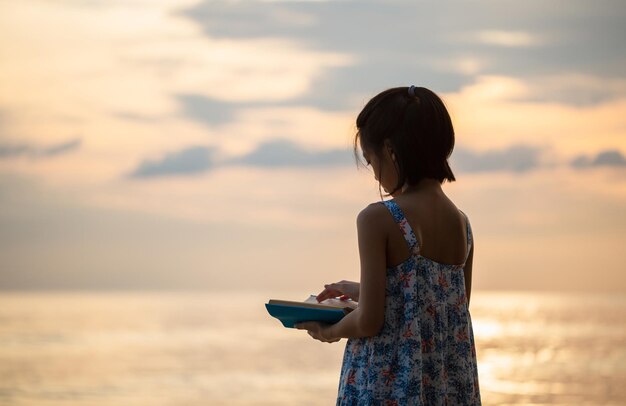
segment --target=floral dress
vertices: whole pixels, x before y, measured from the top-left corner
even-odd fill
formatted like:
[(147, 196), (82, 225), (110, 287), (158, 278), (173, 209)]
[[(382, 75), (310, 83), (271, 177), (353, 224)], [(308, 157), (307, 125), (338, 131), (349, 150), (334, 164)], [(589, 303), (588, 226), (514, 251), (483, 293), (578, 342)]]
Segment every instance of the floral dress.
[[(410, 257), (402, 263), (387, 270), (385, 314), (384, 324), (378, 335), (371, 337), (349, 339), (346, 345), (341, 372), (337, 405), (481, 405), (475, 348), (471, 321), (466, 298), (463, 268), (465, 264), (455, 265), (442, 264), (421, 256), (416, 237), (399, 206), (392, 200), (383, 202), (402, 231), (411, 253)], [(472, 244), (471, 228), (466, 216), (467, 227), (468, 255)]]

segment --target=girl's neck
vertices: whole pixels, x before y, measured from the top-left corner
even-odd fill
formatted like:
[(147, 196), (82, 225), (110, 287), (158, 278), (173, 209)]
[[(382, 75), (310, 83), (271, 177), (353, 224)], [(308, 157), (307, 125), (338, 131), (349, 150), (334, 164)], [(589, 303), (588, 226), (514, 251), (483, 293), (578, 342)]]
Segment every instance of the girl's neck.
[(430, 178), (426, 178), (421, 180), (417, 183), (412, 185), (407, 184), (406, 183), (402, 189), (402, 194), (420, 192), (427, 190), (434, 190), (441, 191), (441, 183), (435, 179)]

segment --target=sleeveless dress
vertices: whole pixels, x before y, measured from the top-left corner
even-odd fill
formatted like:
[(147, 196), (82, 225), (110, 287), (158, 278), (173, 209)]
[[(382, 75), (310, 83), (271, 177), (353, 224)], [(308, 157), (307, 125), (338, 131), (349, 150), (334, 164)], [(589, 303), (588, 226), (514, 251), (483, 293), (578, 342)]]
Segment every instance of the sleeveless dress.
[[(345, 348), (338, 393), (337, 405), (481, 405), (473, 331), (465, 294), (464, 264), (454, 265), (442, 264), (421, 256), (416, 237), (404, 214), (394, 200), (383, 201), (400, 228), (409, 247), (410, 257), (401, 264), (387, 269), (385, 315), (384, 324), (377, 336), (349, 339)], [(466, 214), (468, 255), (472, 244), (472, 233)]]

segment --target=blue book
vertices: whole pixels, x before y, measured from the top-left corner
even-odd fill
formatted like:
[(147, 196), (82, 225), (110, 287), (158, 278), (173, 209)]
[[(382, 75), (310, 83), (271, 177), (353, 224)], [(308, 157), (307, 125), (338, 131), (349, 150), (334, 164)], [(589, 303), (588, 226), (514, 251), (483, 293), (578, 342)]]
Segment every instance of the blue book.
[(294, 324), (306, 321), (315, 321), (333, 324), (340, 320), (357, 306), (351, 300), (343, 301), (331, 299), (320, 304), (311, 302), (311, 298), (305, 302), (300, 302), (280, 300), (271, 300), (265, 305), (268, 312), (271, 316), (277, 318), (286, 328), (294, 328)]

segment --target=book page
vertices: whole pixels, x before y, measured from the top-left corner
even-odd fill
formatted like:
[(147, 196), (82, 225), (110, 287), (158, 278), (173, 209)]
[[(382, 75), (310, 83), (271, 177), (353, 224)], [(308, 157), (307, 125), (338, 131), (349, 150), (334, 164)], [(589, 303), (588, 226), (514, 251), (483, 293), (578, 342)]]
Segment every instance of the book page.
[(330, 298), (318, 303), (316, 295), (310, 295), (309, 298), (304, 301), (304, 303), (308, 303), (324, 305), (336, 307), (346, 307), (354, 309), (358, 306), (358, 303), (351, 300), (342, 300), (335, 298)]

